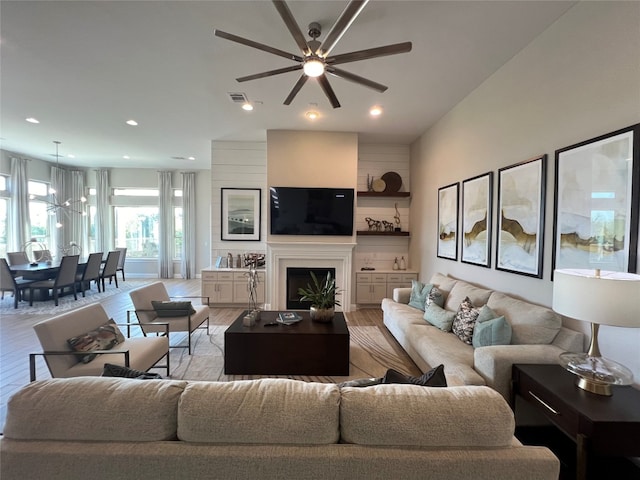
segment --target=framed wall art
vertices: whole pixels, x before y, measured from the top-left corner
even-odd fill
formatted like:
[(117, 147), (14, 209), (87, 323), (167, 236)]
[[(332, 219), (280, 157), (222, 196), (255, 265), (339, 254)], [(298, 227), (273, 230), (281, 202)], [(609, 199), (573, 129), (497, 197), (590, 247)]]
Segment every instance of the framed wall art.
[(491, 247), (491, 240), (493, 172), (490, 172), (462, 181), (462, 221), (461, 262), (483, 266), (490, 267)]
[(552, 260), (554, 269), (568, 268), (595, 269), (635, 273), (637, 260), (640, 195), (640, 123), (583, 142), (560, 149), (555, 152), (555, 186), (553, 255)]
[(225, 240), (260, 241), (261, 189), (221, 188), (221, 239)]
[(458, 195), (459, 187), (459, 183), (455, 183), (438, 189), (438, 233), (437, 256), (441, 258), (456, 260), (458, 252), (457, 245), (458, 211), (459, 205), (459, 199)]
[(498, 170), (498, 203), (496, 253), (496, 269), (538, 278), (542, 278), (543, 260), (544, 226), (547, 155), (542, 155)]

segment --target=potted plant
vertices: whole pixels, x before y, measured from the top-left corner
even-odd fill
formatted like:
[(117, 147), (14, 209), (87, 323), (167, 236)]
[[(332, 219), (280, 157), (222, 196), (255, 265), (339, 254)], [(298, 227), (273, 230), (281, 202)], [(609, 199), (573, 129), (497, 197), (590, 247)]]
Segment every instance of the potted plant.
[(335, 297), (341, 293), (337, 288), (335, 280), (329, 271), (323, 283), (319, 280), (312, 270), (311, 273), (312, 282), (308, 284), (306, 288), (299, 288), (298, 292), (301, 301), (311, 301), (310, 314), (312, 321), (325, 322), (331, 322), (335, 312), (335, 306), (340, 306), (339, 302)]

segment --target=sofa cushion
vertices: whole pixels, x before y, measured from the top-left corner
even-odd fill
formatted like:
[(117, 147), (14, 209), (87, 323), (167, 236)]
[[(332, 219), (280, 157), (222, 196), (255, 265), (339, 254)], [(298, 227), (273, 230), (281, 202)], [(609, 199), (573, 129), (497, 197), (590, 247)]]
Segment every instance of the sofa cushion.
[(391, 384), (374, 386), (366, 388), (342, 388), (341, 393), (340, 414), (341, 438), (343, 442), (366, 445), (407, 445), (427, 447), (499, 447), (511, 445), (515, 426), (513, 413), (500, 394), (488, 387), (470, 386), (439, 388), (425, 388), (420, 386)]
[(511, 344), (551, 344), (562, 326), (562, 318), (550, 309), (508, 296), (500, 292), (493, 292), (486, 305), (497, 314), (505, 317), (512, 327), (512, 335)]
[(472, 341), (473, 333), (477, 318), (480, 312), (480, 309), (474, 307), (470, 299), (467, 296), (461, 303), (454, 318), (452, 326), (452, 332), (466, 344), (471, 345)]
[(33, 382), (24, 387), (9, 400), (7, 422), (4, 428), (4, 435), (8, 438), (30, 440), (46, 440), (120, 442), (148, 442), (176, 439), (178, 402), (187, 382), (166, 380), (142, 382), (134, 379), (99, 377), (82, 377), (78, 378), (55, 379)]
[(431, 303), (426, 309), (423, 318), (429, 323), (435, 326), (445, 332), (450, 332), (452, 328), (452, 325), (456, 315), (456, 312), (446, 310), (434, 303)]
[(411, 294), (409, 300), (408, 305), (423, 311), (425, 310), (425, 304), (427, 300), (429, 293), (434, 286), (431, 284), (425, 284), (421, 282), (416, 280), (412, 280)]
[(506, 320), (504, 316), (499, 317), (481, 322), (477, 321), (474, 328), (472, 340), (472, 344), (474, 348), (496, 345), (509, 345), (511, 341), (512, 331), (510, 324)]
[(457, 282), (457, 280), (447, 276), (440, 273), (435, 273), (431, 278), (429, 282), (438, 287), (443, 296), (446, 303), (446, 299), (449, 293)]
[(444, 307), (449, 310), (456, 311), (461, 303), (468, 297), (474, 305), (479, 306), (485, 305), (493, 291), (491, 290), (478, 287), (464, 281), (459, 280), (455, 284), (446, 299)]
[[(97, 350), (109, 350), (126, 340), (113, 319), (110, 319), (108, 322), (89, 332), (69, 338), (67, 342), (72, 350), (78, 352), (90, 352)], [(84, 363), (89, 363), (99, 355), (91, 352), (86, 354), (88, 355), (78, 356), (78, 360)]]
[(178, 436), (180, 440), (191, 442), (254, 444), (329, 444), (337, 442), (339, 435), (339, 415), (340, 389), (337, 385), (306, 382), (286, 379), (260, 379), (251, 381), (211, 382), (190, 382), (181, 398), (178, 414)]

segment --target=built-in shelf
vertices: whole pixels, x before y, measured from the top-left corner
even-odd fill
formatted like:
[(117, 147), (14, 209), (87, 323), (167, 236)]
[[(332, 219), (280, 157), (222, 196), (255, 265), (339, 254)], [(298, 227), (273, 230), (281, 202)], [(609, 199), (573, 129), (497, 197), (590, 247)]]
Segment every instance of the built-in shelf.
[(410, 192), (386, 192), (364, 191), (358, 191), (357, 194), (358, 197), (381, 197), (394, 198), (392, 197), (401, 198), (405, 198), (410, 196)]
[(355, 233), (359, 236), (400, 236), (402, 237), (411, 235), (406, 231), (396, 232), (392, 232), (376, 231), (366, 230), (364, 231), (358, 231)]

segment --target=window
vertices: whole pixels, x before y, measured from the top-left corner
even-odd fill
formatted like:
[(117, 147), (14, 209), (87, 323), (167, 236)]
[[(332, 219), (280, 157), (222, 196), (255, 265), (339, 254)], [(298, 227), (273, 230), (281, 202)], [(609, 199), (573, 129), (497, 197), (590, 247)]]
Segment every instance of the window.
[(173, 255), (174, 259), (180, 259), (182, 256), (183, 234), (183, 211), (182, 207), (174, 207), (174, 251)]
[(51, 215), (47, 201), (49, 190), (49, 186), (46, 182), (28, 181), (29, 205), (29, 218), (31, 226), (31, 238), (35, 238), (39, 242), (50, 245), (52, 244), (52, 238), (50, 237), (51, 227), (55, 221), (55, 217)]
[(7, 186), (7, 177), (0, 174), (0, 257), (6, 257), (7, 250), (8, 234), (7, 230), (9, 202)]
[(146, 206), (134, 206), (130, 207), (120, 206), (114, 206), (115, 245), (127, 247), (127, 257), (142, 258), (158, 258), (159, 233), (159, 211), (158, 207)]

